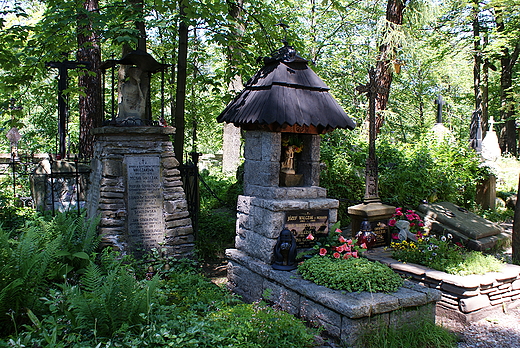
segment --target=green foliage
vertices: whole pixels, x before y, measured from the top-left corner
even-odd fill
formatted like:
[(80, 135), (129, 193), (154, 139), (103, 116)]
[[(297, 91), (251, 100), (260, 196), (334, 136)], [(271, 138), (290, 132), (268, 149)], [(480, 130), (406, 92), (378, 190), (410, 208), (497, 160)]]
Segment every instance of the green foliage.
[(403, 281), (399, 275), (392, 271), (389, 267), (378, 262), (373, 262), (363, 258), (335, 259), (325, 257), (315, 256), (298, 265), (298, 271), (304, 279), (312, 281), (315, 283), (332, 289), (343, 290), (350, 292), (359, 292), (363, 291), (374, 292), (395, 292), (402, 286)]
[(238, 195), (242, 193), (242, 182), (233, 178), (224, 176), (210, 175), (208, 171), (204, 171), (200, 177), (204, 182), (201, 186), (201, 209), (199, 217), (199, 223), (197, 235), (196, 246), (197, 255), (202, 259), (213, 258), (222, 253), (226, 247), (233, 245), (235, 235), (236, 205)]
[(44, 295), (48, 287), (55, 281), (62, 281), (71, 271), (78, 272), (83, 268), (97, 245), (97, 234), (94, 225), (75, 215), (58, 214), (55, 218), (40, 216), (30, 221), (19, 231), (13, 231), (9, 233), (4, 230), (0, 229), (0, 301), (0, 319), (2, 331), (8, 332), (16, 326), (28, 320), (22, 308), (30, 308), (35, 314), (43, 310), (39, 298)]
[(276, 310), (261, 303), (257, 304), (240, 304), (225, 310), (214, 312), (210, 317), (209, 330), (215, 335), (219, 335), (225, 337), (220, 346), (224, 346), (256, 348), (289, 348), (310, 347), (314, 346), (314, 336), (317, 332), (306, 327), (305, 324), (286, 312)]
[(81, 285), (65, 286), (65, 294), (70, 305), (70, 310), (74, 313), (78, 328), (95, 332), (98, 337), (111, 337), (116, 331), (129, 329), (143, 321), (141, 314), (150, 312), (152, 305), (153, 294), (160, 280), (156, 277), (151, 281), (137, 281), (122, 259), (116, 259), (116, 255), (107, 249), (102, 253), (100, 267), (91, 262), (81, 280)]
[[(450, 201), (462, 206), (471, 207), (474, 203), (477, 182), (488, 174), (487, 170), (479, 167), (480, 161), (476, 153), (463, 144), (448, 137), (443, 139), (431, 132), (424, 135), (420, 141), (412, 144), (388, 139), (384, 137), (377, 142), (376, 149), (379, 165), (379, 195), (384, 202), (398, 206), (415, 206), (423, 200), (434, 201)], [(364, 171), (368, 154), (366, 140), (352, 136), (348, 138), (335, 132), (325, 137), (322, 143), (322, 159), (326, 166), (321, 175), (321, 184), (327, 189), (330, 196), (339, 198), (349, 205), (359, 201), (363, 198), (364, 180)]]
[(432, 347), (439, 348), (455, 348), (458, 340), (456, 335), (445, 328), (438, 326), (430, 319), (423, 317), (417, 317), (402, 326), (390, 325), (382, 321), (376, 322), (366, 326), (357, 339), (357, 345), (361, 347), (370, 348), (428, 348)]
[(436, 238), (435, 236), (429, 237), (419, 238), (417, 242), (411, 241), (395, 242), (391, 244), (393, 249), (392, 253), (392, 257), (400, 261), (419, 264), (441, 271), (457, 275), (484, 274), (488, 272), (496, 272), (502, 269), (503, 263), (491, 255), (484, 255), (483, 253), (475, 251), (468, 251), (451, 241), (451, 234), (447, 237), (443, 236)]

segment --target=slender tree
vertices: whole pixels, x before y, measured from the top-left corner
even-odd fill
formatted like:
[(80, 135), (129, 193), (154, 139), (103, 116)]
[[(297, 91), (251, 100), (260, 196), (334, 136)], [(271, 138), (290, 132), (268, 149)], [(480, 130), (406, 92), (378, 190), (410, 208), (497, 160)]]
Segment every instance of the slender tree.
[[(384, 113), (380, 111), (386, 110), (393, 76), (393, 64), (392, 60), (395, 59), (395, 45), (387, 40), (383, 40), (379, 48), (379, 56), (376, 68), (376, 79), (378, 87), (382, 92), (378, 93), (376, 99), (376, 110), (377, 114), (376, 125), (376, 132), (378, 133), (384, 121)], [(388, 0), (386, 11), (386, 25), (387, 31), (399, 30), (398, 27), (402, 25), (404, 11), (408, 2), (407, 0)]]
[(188, 40), (188, 31), (187, 18), (185, 12), (186, 5), (185, 1), (181, 0), (179, 2), (179, 10), (180, 16), (178, 32), (179, 34), (178, 53), (177, 68), (177, 79), (175, 111), (174, 115), (176, 131), (174, 145), (175, 156), (180, 163), (184, 163), (185, 113), (186, 87), (187, 73)]
[(93, 139), (90, 130), (101, 125), (102, 119), (102, 82), (100, 66), (101, 62), (101, 53), (99, 37), (93, 27), (91, 15), (95, 15), (99, 8), (98, 0), (85, 0), (83, 6), (83, 10), (78, 16), (78, 33), (77, 38), (78, 44), (77, 61), (88, 63), (88, 67), (78, 78), (78, 84), (81, 91), (79, 98), (80, 130), (79, 137), (79, 157), (88, 158), (92, 157), (93, 151)]

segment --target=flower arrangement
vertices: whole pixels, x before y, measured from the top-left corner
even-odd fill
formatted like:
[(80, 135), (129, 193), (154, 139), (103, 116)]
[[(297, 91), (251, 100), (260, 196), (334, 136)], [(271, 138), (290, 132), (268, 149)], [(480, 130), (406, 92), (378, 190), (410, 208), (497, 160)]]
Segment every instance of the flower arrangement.
[(467, 251), (460, 242), (453, 242), (453, 236), (449, 233), (445, 236), (424, 236), (417, 239), (417, 241), (404, 241), (391, 243), (392, 253), (392, 257), (400, 261), (420, 264), (441, 271), (457, 275), (482, 274), (492, 271), (499, 271), (502, 266), (501, 262), (490, 255), (485, 255), (480, 252), (472, 251)]
[[(341, 234), (342, 232), (339, 228), (339, 221), (331, 228), (334, 232), (329, 233), (328, 237), (321, 241), (316, 241), (313, 251), (321, 256), (325, 256), (337, 259), (341, 259), (358, 258), (362, 252), (366, 251), (367, 247), (364, 243), (357, 245), (357, 239), (346, 239)], [(315, 240), (315, 236), (311, 233), (305, 238), (312, 241)]]
[(403, 241), (409, 239), (416, 240), (424, 236), (424, 223), (420, 216), (412, 210), (403, 211), (403, 208), (397, 207), (394, 214), (391, 217), (388, 222), (389, 227), (393, 230), (392, 233), (392, 240), (398, 240)]

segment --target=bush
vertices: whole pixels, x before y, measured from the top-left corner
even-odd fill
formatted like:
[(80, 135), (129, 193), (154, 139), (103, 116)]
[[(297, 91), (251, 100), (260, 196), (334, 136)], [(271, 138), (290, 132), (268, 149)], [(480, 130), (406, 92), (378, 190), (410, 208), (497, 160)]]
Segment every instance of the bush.
[(312, 281), (317, 284), (333, 289), (351, 292), (359, 292), (363, 291), (374, 292), (384, 292), (388, 293), (397, 291), (403, 284), (402, 278), (387, 266), (381, 263), (370, 261), (364, 258), (335, 259), (327, 257), (315, 256), (298, 265), (298, 270), (304, 279)]

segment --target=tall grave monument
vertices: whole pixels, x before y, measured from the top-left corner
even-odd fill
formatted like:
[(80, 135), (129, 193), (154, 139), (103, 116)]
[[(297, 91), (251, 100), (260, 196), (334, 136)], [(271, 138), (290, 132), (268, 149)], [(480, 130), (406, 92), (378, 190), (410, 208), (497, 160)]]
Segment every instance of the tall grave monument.
[(100, 217), (99, 231), (102, 237), (102, 242), (124, 252), (139, 256), (153, 248), (164, 250), (168, 256), (187, 257), (192, 255), (194, 238), (186, 201), (178, 167), (179, 163), (175, 157), (170, 137), (175, 134), (175, 129), (152, 121), (149, 100), (151, 74), (165, 68), (148, 54), (138, 50), (130, 53), (121, 60), (106, 62), (105, 67), (121, 65), (120, 74), (123, 78), (119, 84), (118, 113), (104, 126), (93, 130), (95, 137), (94, 154), (87, 203), (88, 217)]
[(381, 92), (376, 82), (376, 74), (373, 68), (369, 72), (369, 84), (358, 86), (357, 91), (361, 93), (366, 93), (369, 101), (369, 155), (367, 159), (365, 173), (366, 177), (365, 193), (363, 203), (348, 208), (348, 212), (352, 219), (352, 232), (354, 236), (360, 229), (362, 221), (368, 221), (377, 238), (375, 246), (389, 245), (389, 228), (387, 225), (387, 221), (395, 211), (395, 207), (384, 204), (380, 200), (378, 192), (378, 164), (375, 149), (376, 128), (375, 123), (375, 100), (377, 93)]
[(338, 128), (354, 129), (355, 125), (329, 93), (329, 89), (323, 82), (308, 66), (306, 60), (298, 56), (293, 48), (286, 45), (264, 61), (264, 66), (246, 85), (244, 90), (228, 105), (218, 118), (219, 122), (232, 123), (245, 131), (244, 158), (244, 193), (238, 197), (235, 249), (227, 249), (229, 283), (233, 291), (243, 296), (245, 300), (250, 301), (260, 298), (262, 286), (258, 286), (262, 279), (250, 260), (271, 266), (275, 260), (275, 249), (281, 233), (289, 230), (295, 238), (297, 248), (309, 247), (305, 238), (311, 231), (326, 236), (330, 226), (337, 221), (338, 200), (326, 198), (326, 189), (319, 187), (320, 153), (320, 135)]

